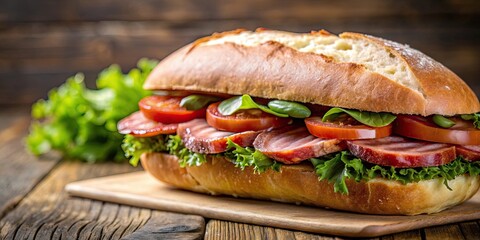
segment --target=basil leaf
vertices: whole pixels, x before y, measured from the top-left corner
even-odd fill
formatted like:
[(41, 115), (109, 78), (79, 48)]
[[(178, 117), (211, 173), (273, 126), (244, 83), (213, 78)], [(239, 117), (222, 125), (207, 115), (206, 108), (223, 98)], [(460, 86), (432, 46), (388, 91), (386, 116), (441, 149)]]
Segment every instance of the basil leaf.
[(287, 101), (279, 100), (273, 100), (268, 103), (268, 107), (274, 111), (278, 113), (285, 114), (289, 115), (290, 117), (299, 118), (306, 118), (310, 116), (311, 115), (311, 111), (305, 106), (299, 103)]
[(188, 96), (183, 98), (180, 103), (180, 106), (192, 111), (194, 110), (198, 110), (208, 105), (209, 103), (218, 101), (222, 98), (212, 96), (198, 95), (190, 95)]
[(250, 96), (245, 94), (245, 95), (233, 97), (226, 100), (222, 101), (218, 107), (219, 112), (223, 115), (227, 115), (225, 116), (231, 115), (240, 110), (253, 109), (259, 109), (263, 111), (279, 117), (288, 117), (288, 115), (279, 113), (276, 112), (263, 105), (257, 104)]
[(473, 121), (473, 124), (475, 128), (480, 129), (480, 113), (476, 113), (472, 114), (463, 114), (462, 113), (461, 118), (465, 120)]
[(455, 125), (455, 122), (443, 116), (439, 115), (434, 115), (432, 119), (435, 124), (443, 128), (449, 128)]
[(321, 121), (331, 121), (339, 117), (341, 114), (345, 113), (349, 115), (361, 123), (373, 127), (381, 127), (386, 126), (392, 123), (396, 119), (395, 115), (388, 113), (379, 113), (371, 112), (346, 109), (335, 107), (327, 111), (323, 117)]
[(328, 111), (326, 112), (322, 118), (322, 120), (323, 122), (332, 121), (339, 117), (340, 115), (345, 113), (342, 108), (338, 108), (334, 107), (335, 108), (332, 108)]

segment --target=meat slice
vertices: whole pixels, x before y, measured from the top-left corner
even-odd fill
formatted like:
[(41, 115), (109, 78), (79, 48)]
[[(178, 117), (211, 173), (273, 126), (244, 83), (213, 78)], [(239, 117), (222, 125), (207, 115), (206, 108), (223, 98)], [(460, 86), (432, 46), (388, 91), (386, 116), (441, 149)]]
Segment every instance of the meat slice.
[(178, 124), (174, 123), (175, 124), (166, 124), (154, 121), (147, 118), (142, 114), (139, 110), (138, 112), (133, 113), (119, 122), (117, 126), (119, 133), (124, 134), (130, 134), (137, 137), (149, 137), (162, 134), (174, 134), (177, 130)]
[(239, 133), (220, 131), (208, 125), (205, 119), (196, 119), (188, 122), (179, 124), (177, 133), (182, 139), (186, 148), (194, 152), (206, 154), (212, 154), (225, 152), (227, 148), (227, 139), (229, 139), (235, 143), (243, 147), (252, 146), (254, 140), (261, 131), (247, 131)]
[(309, 133), (306, 127), (298, 126), (291, 126), (262, 133), (254, 140), (254, 147), (267, 156), (281, 162), (288, 164), (293, 164), (307, 159), (324, 155), (346, 149), (346, 145), (343, 141), (336, 139), (323, 139), (315, 137)]
[(469, 161), (479, 161), (480, 159), (480, 145), (466, 145), (462, 146), (456, 146), (456, 152), (458, 156), (462, 156), (465, 159)]
[(388, 137), (377, 139), (363, 140), (347, 141), (348, 148), (352, 154), (367, 162), (384, 166), (391, 166), (399, 168), (426, 167), (443, 165), (453, 161), (456, 157), (455, 147), (448, 144), (436, 143), (421, 141), (395, 136)]

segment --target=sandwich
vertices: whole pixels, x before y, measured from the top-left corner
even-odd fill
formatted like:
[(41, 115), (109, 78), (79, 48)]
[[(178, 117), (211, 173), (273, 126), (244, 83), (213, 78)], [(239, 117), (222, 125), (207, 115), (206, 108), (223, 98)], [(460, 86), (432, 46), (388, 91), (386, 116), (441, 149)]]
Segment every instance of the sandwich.
[(117, 127), (120, 133), (126, 134), (123, 147), (133, 166), (140, 161), (145, 170), (159, 180), (174, 187), (201, 193), (287, 202), (369, 214), (412, 215), (438, 212), (466, 201), (476, 193), (480, 185), (480, 103), (474, 92), (456, 74), (426, 55), (406, 45), (364, 34), (346, 32), (337, 36), (324, 30), (301, 34), (263, 29), (249, 31), (241, 29), (204, 37), (174, 52), (158, 64), (144, 84), (144, 89), (153, 90), (154, 94), (139, 101), (140, 110), (119, 122)]

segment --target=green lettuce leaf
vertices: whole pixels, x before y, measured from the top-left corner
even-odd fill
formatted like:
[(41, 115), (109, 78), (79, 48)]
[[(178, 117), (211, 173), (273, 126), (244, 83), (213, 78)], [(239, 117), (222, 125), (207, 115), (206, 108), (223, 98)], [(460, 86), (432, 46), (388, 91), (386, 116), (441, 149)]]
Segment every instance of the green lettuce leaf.
[(130, 165), (137, 166), (139, 161), (142, 154), (148, 152), (165, 152), (177, 156), (179, 159), (179, 163), (181, 167), (192, 166), (199, 166), (206, 162), (206, 155), (192, 152), (185, 147), (181, 139), (178, 135), (160, 135), (152, 137), (143, 138), (139, 137), (135, 137), (131, 135), (126, 135), (124, 139), (122, 144), (122, 148), (125, 152), (125, 156), (130, 159)]
[(271, 169), (276, 171), (280, 171), (281, 164), (269, 158), (257, 150), (251, 147), (242, 147), (229, 139), (228, 139), (227, 143), (227, 147), (228, 151), (223, 154), (231, 160), (235, 165), (243, 170), (248, 166), (253, 166), (254, 172), (259, 173), (265, 172), (266, 170)]
[(126, 135), (121, 146), (125, 153), (125, 157), (130, 158), (129, 163), (134, 166), (137, 166), (139, 161), (142, 154), (148, 152), (167, 152), (167, 142), (165, 142), (169, 139), (164, 136), (166, 135), (160, 135), (152, 137), (144, 138), (138, 138), (131, 135)]
[[(122, 145), (122, 147), (126, 154), (126, 158), (130, 158), (130, 162), (133, 166), (137, 166), (141, 155), (146, 152), (165, 152), (177, 156), (181, 167), (192, 166), (199, 166), (207, 161), (207, 155), (193, 152), (187, 149), (178, 135), (163, 135), (146, 138), (142, 138), (134, 137), (130, 135), (126, 135)], [(243, 170), (246, 167), (253, 166), (255, 173), (261, 173), (269, 169), (272, 169), (276, 171), (280, 171), (281, 164), (271, 159), (250, 147), (244, 148), (229, 140), (228, 141), (228, 149), (225, 153), (217, 154), (220, 156), (227, 156), (235, 165)]]
[(34, 155), (40, 155), (52, 150), (59, 150), (65, 157), (92, 162), (96, 162), (108, 160), (125, 161), (124, 153), (121, 148), (123, 136), (117, 132), (117, 122), (138, 109), (138, 101), (151, 93), (142, 88), (145, 79), (156, 65), (158, 61), (143, 59), (138, 62), (138, 67), (133, 69), (125, 75), (117, 65), (113, 65), (102, 71), (97, 78), (97, 90), (86, 88), (83, 74), (78, 74), (70, 78), (62, 85), (50, 91), (47, 100), (39, 100), (32, 107), (32, 116), (34, 120), (30, 128), (30, 133), (26, 140), (26, 146)]
[(179, 158), (179, 163), (181, 167), (192, 166), (199, 166), (204, 163), (206, 162), (206, 155), (198, 153), (193, 152), (187, 149), (184, 145), (179, 135), (169, 135), (168, 137), (167, 146), (167, 150), (170, 154), (175, 155)]
[(334, 191), (344, 194), (348, 194), (348, 190), (345, 181), (347, 179), (352, 179), (358, 182), (363, 180), (367, 181), (379, 177), (398, 181), (404, 184), (438, 178), (442, 178), (446, 187), (450, 189), (448, 185), (448, 180), (452, 180), (456, 177), (467, 173), (477, 177), (480, 173), (480, 162), (469, 162), (460, 157), (448, 164), (434, 167), (408, 168), (402, 168), (388, 167), (377, 165), (370, 165), (363, 162), (359, 159), (352, 155), (347, 151), (343, 151), (338, 153), (332, 154), (317, 158), (312, 158), (311, 161), (320, 180), (327, 180), (334, 183)]

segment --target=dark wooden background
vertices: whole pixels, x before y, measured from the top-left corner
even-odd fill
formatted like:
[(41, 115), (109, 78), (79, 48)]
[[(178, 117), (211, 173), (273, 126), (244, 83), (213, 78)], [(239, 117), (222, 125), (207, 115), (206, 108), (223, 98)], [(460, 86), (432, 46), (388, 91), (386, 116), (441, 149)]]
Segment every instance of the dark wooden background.
[(335, 33), (346, 31), (359, 31), (410, 44), (446, 65), (462, 77), (480, 96), (480, 0), (426, 0), (422, 1), (372, 0), (365, 1), (313, 0), (142, 0), (0, 0), (0, 106), (23, 104), (30, 104), (37, 99), (45, 97), (49, 89), (62, 83), (67, 77), (79, 72), (86, 73), (90, 87), (97, 73), (110, 64), (118, 63), (125, 69), (131, 68), (140, 57), (162, 58), (172, 51), (197, 38), (214, 32), (243, 27), (251, 29), (262, 26), (269, 28), (303, 32), (323, 28)]

